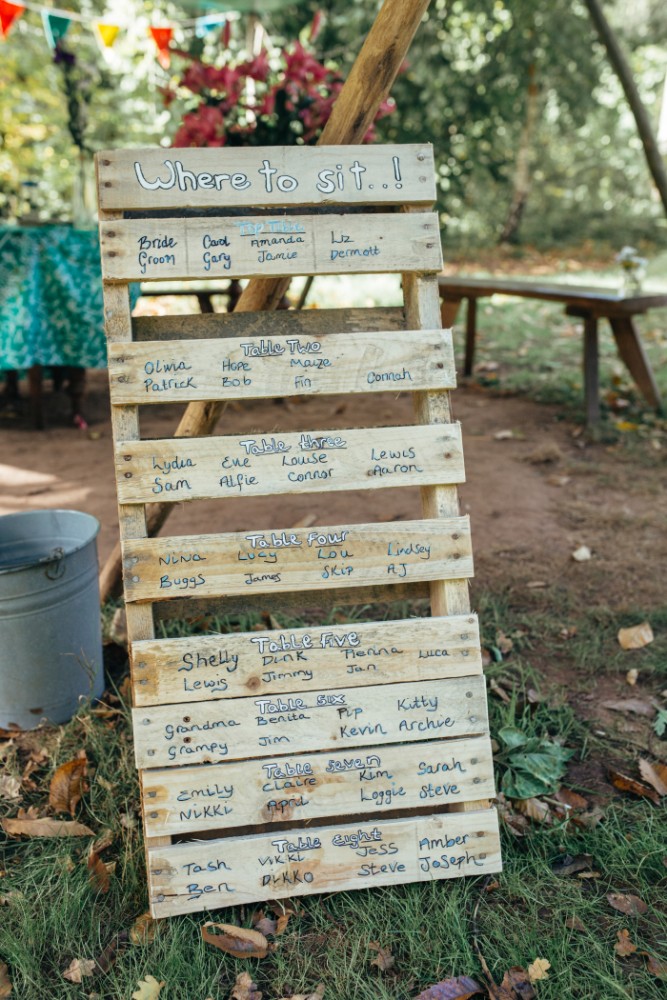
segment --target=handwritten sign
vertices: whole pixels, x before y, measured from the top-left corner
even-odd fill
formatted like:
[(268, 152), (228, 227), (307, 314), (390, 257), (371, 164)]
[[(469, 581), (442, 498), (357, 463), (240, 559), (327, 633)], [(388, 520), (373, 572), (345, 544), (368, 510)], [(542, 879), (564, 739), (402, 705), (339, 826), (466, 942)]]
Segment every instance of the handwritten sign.
[(266, 336), (193, 342), (181, 341), (109, 345), (109, 369), (112, 400), (114, 404), (178, 402), (214, 399), (255, 399), (297, 394), (308, 395), (455, 388), (456, 380), (451, 331), (402, 331), (400, 337), (379, 333), (340, 334), (312, 336), (275, 336), (268, 330)]
[(500, 869), (500, 851), (494, 812), (489, 810), (384, 820), (379, 817), (353, 824), (313, 828), (295, 828), (286, 831), (148, 849), (151, 908), (157, 917), (267, 899), (297, 896), (315, 892), (327, 892), (484, 874)]
[(464, 517), (396, 523), (356, 525), (180, 537), (128, 540), (122, 545), (126, 599), (132, 601), (166, 599), (192, 594), (205, 595), (277, 592), (304, 589), (322, 589), (438, 579), (461, 579), (472, 575), (469, 518)]
[(432, 204), (435, 200), (433, 152), (430, 143), (398, 146), (275, 147), (268, 149), (236, 148), (220, 149), (147, 149), (104, 152), (98, 155), (100, 205), (104, 210), (197, 207), (226, 209), (249, 205), (260, 207), (327, 204)]
[(427, 619), (262, 631), (141, 641), (133, 643), (134, 704), (140, 706), (202, 701), (243, 696), (317, 690), (326, 687), (347, 687), (472, 675), (482, 671), (477, 618), (473, 614)]
[(124, 220), (100, 225), (102, 273), (105, 280), (139, 281), (326, 273), (363, 272), (399, 272), (407, 266), (437, 273), (442, 267), (438, 218), (435, 213), (416, 213), (408, 215), (302, 216), (280, 217), (247, 216), (219, 219), (161, 220)]

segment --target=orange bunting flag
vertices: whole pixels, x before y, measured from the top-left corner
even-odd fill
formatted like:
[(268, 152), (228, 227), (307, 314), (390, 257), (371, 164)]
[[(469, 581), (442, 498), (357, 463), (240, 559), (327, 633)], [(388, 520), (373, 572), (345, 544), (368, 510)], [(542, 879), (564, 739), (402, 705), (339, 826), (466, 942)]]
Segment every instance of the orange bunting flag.
[(6, 40), (13, 22), (21, 16), (25, 9), (22, 5), (11, 3), (6, 0), (0, 0), (0, 36)]
[(170, 62), (169, 45), (173, 35), (173, 26), (162, 26), (160, 27), (150, 27), (149, 31), (156, 45), (158, 52), (157, 58), (163, 68), (169, 68)]
[(108, 48), (112, 48), (120, 30), (120, 26), (112, 23), (98, 21), (94, 23), (103, 47)]

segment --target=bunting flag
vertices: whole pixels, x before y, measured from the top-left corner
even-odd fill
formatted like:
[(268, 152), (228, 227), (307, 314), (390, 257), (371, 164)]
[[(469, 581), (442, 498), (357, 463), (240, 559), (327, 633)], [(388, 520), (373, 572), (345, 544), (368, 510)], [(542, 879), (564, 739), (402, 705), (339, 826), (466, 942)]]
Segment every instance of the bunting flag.
[(158, 60), (163, 68), (167, 69), (170, 64), (170, 60), (169, 45), (173, 35), (173, 26), (162, 26), (156, 27), (150, 26), (149, 31), (156, 45), (158, 52)]
[(22, 5), (11, 3), (6, 0), (0, 0), (0, 34), (3, 39), (6, 39), (8, 35), (13, 22), (21, 16), (25, 9)]
[(58, 42), (63, 39), (67, 32), (71, 23), (71, 18), (62, 14), (55, 14), (45, 10), (41, 10), (44, 32), (47, 42), (51, 49), (55, 49)]
[(94, 23), (101, 43), (104, 48), (112, 48), (120, 30), (120, 26), (112, 23), (98, 21)]
[(197, 18), (195, 22), (195, 33), (198, 38), (203, 38), (211, 31), (217, 27), (227, 22), (227, 17), (225, 13), (219, 14), (205, 15)]

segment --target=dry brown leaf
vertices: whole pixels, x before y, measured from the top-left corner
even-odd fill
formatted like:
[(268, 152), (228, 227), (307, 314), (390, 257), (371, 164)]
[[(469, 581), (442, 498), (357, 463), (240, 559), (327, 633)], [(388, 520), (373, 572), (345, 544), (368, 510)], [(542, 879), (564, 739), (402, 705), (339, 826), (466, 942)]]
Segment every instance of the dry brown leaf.
[(144, 980), (139, 981), (137, 990), (131, 995), (133, 1000), (156, 1000), (161, 990), (165, 985), (165, 981), (158, 982), (152, 975), (147, 975)]
[(536, 958), (528, 967), (528, 974), (531, 984), (544, 979), (549, 978), (548, 971), (551, 967), (551, 963), (547, 960), (542, 958)]
[(8, 973), (8, 966), (4, 963), (0, 962), (0, 998), (7, 998), (11, 996), (13, 987)]
[(638, 680), (639, 672), (637, 668), (632, 668), (627, 671), (625, 678), (627, 684), (631, 686), (635, 686)]
[(109, 873), (106, 866), (95, 851), (91, 850), (88, 855), (87, 864), (90, 885), (96, 891), (103, 893), (108, 893), (110, 885)]
[(640, 649), (654, 641), (654, 635), (650, 623), (644, 622), (635, 626), (619, 629), (617, 636), (618, 642), (624, 650)]
[(513, 649), (514, 641), (501, 631), (496, 634), (496, 645), (503, 655), (507, 655)]
[(239, 958), (264, 958), (268, 954), (269, 943), (264, 935), (256, 931), (232, 925), (220, 924), (212, 922), (206, 922), (201, 928), (203, 940), (207, 943)]
[(485, 992), (484, 988), (472, 978), (467, 976), (460, 976), (442, 981), (428, 988), (420, 993), (414, 1000), (465, 1000)]
[(69, 966), (62, 974), (63, 978), (74, 983), (80, 984), (84, 977), (88, 977), (93, 975), (96, 968), (96, 964), (95, 960), (85, 959), (73, 959)]
[(647, 953), (643, 953), (647, 959), (647, 970), (653, 975), (662, 980), (667, 980), (667, 962), (657, 959), (653, 956)]
[(300, 994), (282, 998), (280, 1000), (321, 1000), (324, 996), (324, 991), (325, 989), (323, 984), (319, 984), (316, 988), (314, 992), (307, 994)]
[(609, 700), (601, 702), (601, 706), (613, 711), (626, 712), (644, 716), (650, 718), (655, 715), (655, 708), (649, 702), (635, 698)]
[(85, 779), (87, 771), (87, 759), (84, 753), (57, 768), (50, 782), (49, 797), (49, 805), (55, 813), (66, 812), (73, 816), (77, 806), (87, 789)]
[(631, 942), (629, 932), (626, 928), (617, 932), (617, 941), (614, 947), (615, 953), (620, 957), (626, 957), (637, 951), (637, 946)]
[(580, 810), (587, 809), (589, 803), (584, 797), (572, 790), (567, 788), (561, 787), (554, 796), (558, 801), (569, 809)]
[(115, 838), (112, 830), (106, 829), (99, 835), (91, 847), (91, 851), (97, 854), (101, 854), (106, 849), (111, 846)]
[(569, 876), (591, 868), (593, 860), (592, 855), (588, 854), (580, 854), (576, 856), (565, 855), (555, 860), (551, 866), (552, 872), (557, 875), (564, 876)]
[(566, 918), (565, 925), (568, 929), (576, 931), (580, 933), (586, 933), (586, 927), (578, 916), (573, 915)]
[(651, 785), (660, 796), (667, 796), (667, 765), (661, 762), (652, 764), (644, 758), (640, 758), (639, 763), (639, 770), (642, 778)]
[(276, 928), (274, 933), (276, 937), (282, 935), (286, 929), (287, 926), (292, 915), (293, 914), (289, 911), (278, 916), (276, 923)]
[(609, 768), (608, 773), (611, 783), (617, 788), (622, 791), (629, 792), (638, 796), (648, 798), (656, 805), (660, 805), (660, 798), (653, 788), (641, 782), (614, 769)]
[(157, 923), (152, 917), (150, 913), (147, 912), (137, 917), (129, 931), (129, 939), (131, 943), (136, 946), (144, 946), (152, 943), (155, 937), (157, 927)]
[[(513, 1000), (517, 997), (523, 1000), (534, 1000), (536, 994), (529, 979), (527, 971), (521, 967), (513, 966), (506, 972), (499, 989), (495, 987), (498, 1000)], [(490, 989), (490, 995), (493, 995)]]
[(21, 780), (11, 775), (0, 775), (0, 798), (8, 800), (19, 798), (21, 793)]
[(647, 904), (639, 897), (633, 894), (608, 893), (607, 900), (613, 908), (627, 915), (636, 916), (645, 914), (648, 910)]
[(15, 819), (4, 819), (0, 822), (6, 833), (10, 835), (24, 835), (34, 837), (61, 837), (84, 836), (94, 836), (93, 830), (76, 821), (61, 821), (53, 819), (29, 819), (17, 818)]
[(391, 952), (390, 948), (382, 948), (378, 942), (369, 942), (369, 948), (377, 952), (376, 956), (370, 962), (371, 965), (377, 966), (380, 971), (385, 972), (390, 970), (395, 965), (395, 959)]
[(247, 972), (242, 972), (237, 976), (235, 984), (230, 995), (230, 1000), (262, 1000), (263, 993), (257, 989), (257, 986)]
[(551, 821), (550, 810), (548, 804), (537, 798), (533, 798), (514, 800), (514, 807), (522, 814), (537, 822), (548, 823)]

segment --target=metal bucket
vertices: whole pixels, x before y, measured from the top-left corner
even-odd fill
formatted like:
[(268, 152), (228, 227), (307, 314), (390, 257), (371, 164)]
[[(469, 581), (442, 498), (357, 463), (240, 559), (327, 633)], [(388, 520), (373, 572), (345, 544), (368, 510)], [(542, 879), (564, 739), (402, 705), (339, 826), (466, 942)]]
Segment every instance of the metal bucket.
[(100, 528), (97, 519), (85, 513), (67, 510), (45, 510), (0, 516), (0, 727), (35, 728), (43, 718), (56, 725), (69, 720), (78, 708), (81, 697), (99, 698), (104, 688), (96, 537)]

